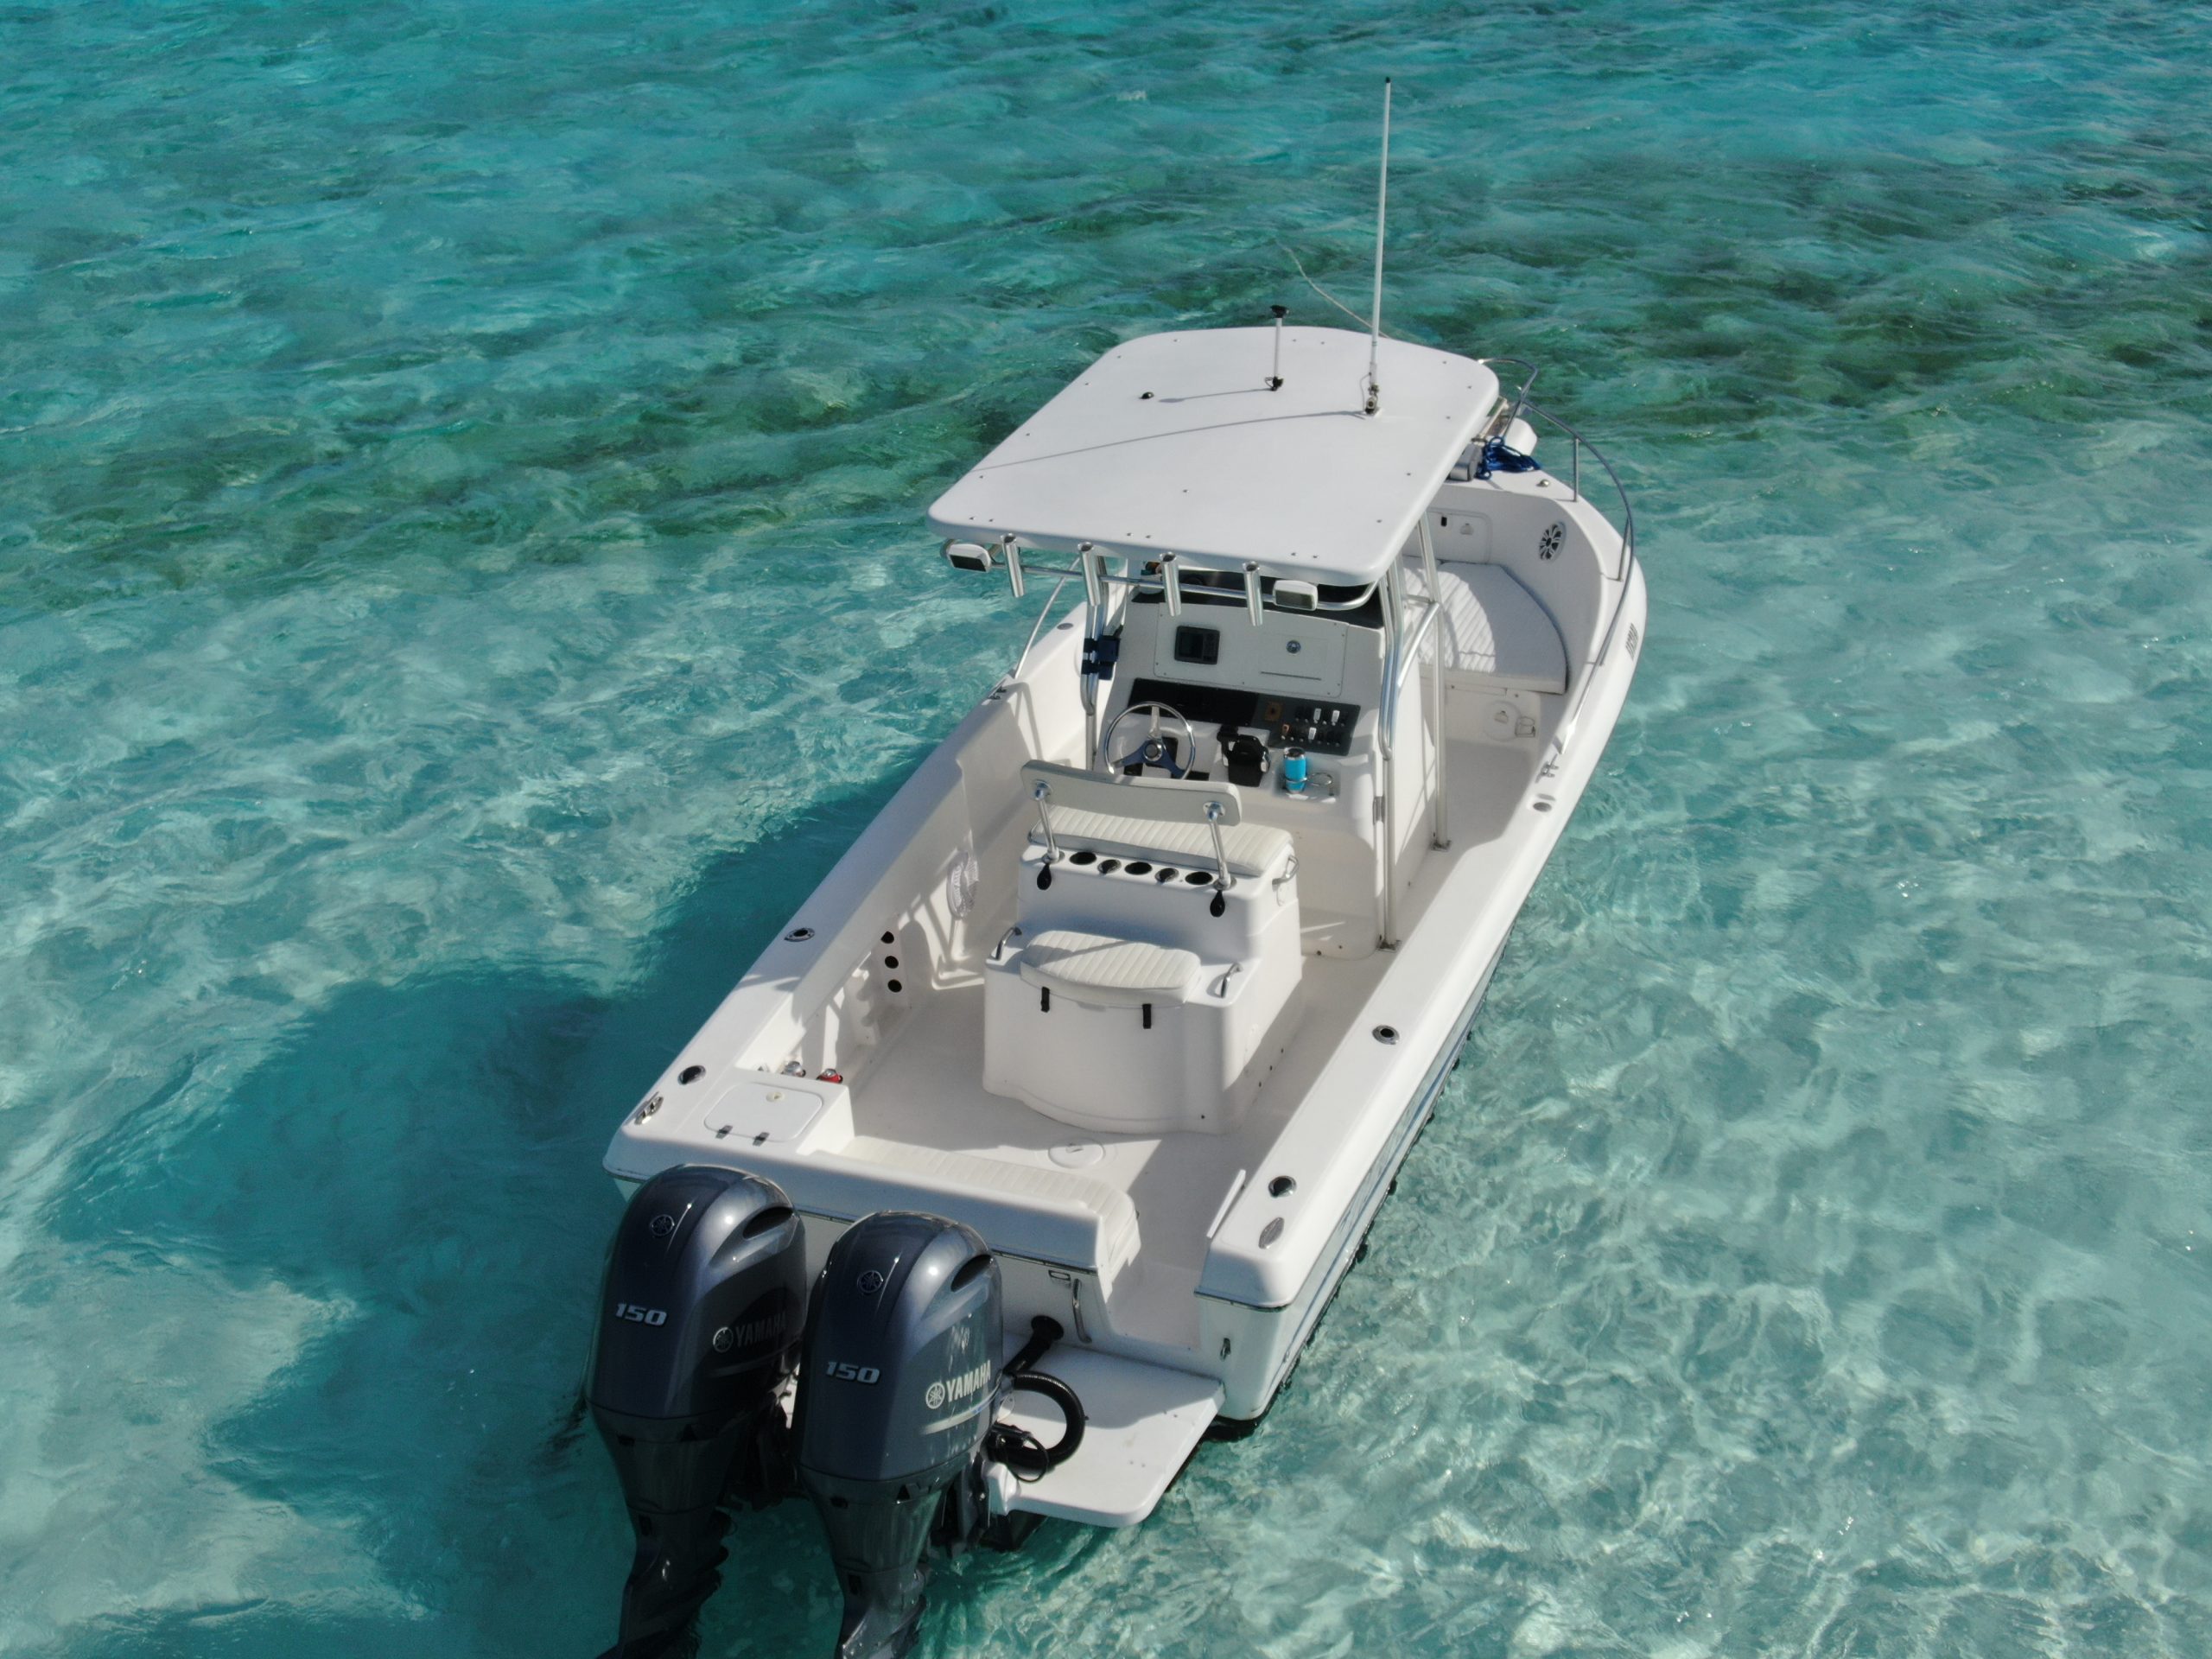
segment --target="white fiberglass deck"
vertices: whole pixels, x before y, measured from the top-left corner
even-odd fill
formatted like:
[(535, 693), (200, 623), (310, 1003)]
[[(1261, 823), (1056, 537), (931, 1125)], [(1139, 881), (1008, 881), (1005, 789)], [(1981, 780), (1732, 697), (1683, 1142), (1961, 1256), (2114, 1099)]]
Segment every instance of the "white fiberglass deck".
[[(1067, 1170), (1128, 1196), (1136, 1210), (1141, 1244), (1107, 1297), (1116, 1330), (1139, 1340), (1186, 1348), (1196, 1341), (1199, 1311), (1193, 1293), (1205, 1261), (1209, 1230), (1240, 1184), (1268, 1179), (1267, 1160), (1284, 1125), (1309, 1093), (1395, 958), (1379, 952), (1356, 959), (1313, 955), (1305, 959), (1295, 1037), (1243, 1119), (1226, 1133), (1116, 1136), (1071, 1127), (982, 1089), (983, 992), (981, 982), (948, 990), (917, 1011), (850, 1082), (854, 1133), (871, 1140), (1047, 1170)], [(1449, 760), (1456, 836), (1451, 851), (1432, 854), (1413, 887), (1405, 908), (1412, 926), (1448, 876), (1463, 867), (1502, 860), (1516, 843), (1505, 834), (1527, 783), (1530, 762), (1526, 753), (1482, 742), (1456, 741)], [(1077, 1166), (1054, 1159), (1053, 1150), (1072, 1146), (1096, 1147), (1097, 1161)], [(985, 880), (1012, 881), (1011, 869), (987, 869)]]
[[(1382, 417), (1357, 410), (1365, 340), (1292, 330), (1281, 393), (1245, 363), (1273, 341), (1264, 330), (1117, 347), (957, 485), (932, 516), (941, 531), (1121, 549), (1113, 568), (1086, 563), (1087, 601), (1039, 631), (1020, 664), (933, 749), (623, 1122), (607, 1166), (626, 1184), (682, 1161), (730, 1164), (777, 1182), (804, 1217), (810, 1268), (849, 1225), (880, 1210), (918, 1210), (971, 1226), (1001, 1262), (1009, 1342), (1045, 1319), (1063, 1328), (1054, 1351), (1132, 1366), (1129, 1410), (1157, 1422), (1114, 1480), (1081, 1454), (1064, 1470), (1052, 1513), (1122, 1525), (1148, 1506), (1209, 1412), (1250, 1422), (1274, 1396), (1389, 1188), (1528, 896), (1591, 777), (1632, 678), (1645, 611), (1642, 575), (1620, 537), (1569, 480), (1528, 471), (1440, 482), (1465, 439), (1458, 394), (1481, 393), (1475, 424), (1505, 412), (1480, 364), (1384, 342)], [(1232, 601), (1193, 568), (1249, 556), (1271, 576), (1381, 582), (1335, 608), (1244, 579)], [(1113, 743), (1114, 722), (1142, 706), (1167, 709), (1191, 786)], [(1357, 480), (1365, 524), (1338, 523), (1330, 472)], [(1120, 675), (1086, 673), (1090, 634), (1119, 640)], [(1319, 563), (1298, 537), (1325, 518), (1344, 534)], [(1179, 553), (1183, 601), (1147, 557)], [(1311, 784), (1294, 790), (1286, 756), (1310, 753)]]

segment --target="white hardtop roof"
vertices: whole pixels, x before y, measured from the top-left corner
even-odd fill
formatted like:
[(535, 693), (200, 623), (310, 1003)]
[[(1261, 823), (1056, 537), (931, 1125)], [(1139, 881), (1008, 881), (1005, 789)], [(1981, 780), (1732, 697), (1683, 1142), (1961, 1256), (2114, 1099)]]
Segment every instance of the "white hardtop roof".
[(1495, 403), (1499, 385), (1493, 371), (1476, 360), (1385, 338), (1380, 345), (1380, 413), (1363, 413), (1370, 337), (1345, 330), (1285, 328), (1280, 390), (1268, 391), (1275, 331), (1264, 327), (1163, 334), (1130, 340), (1108, 352), (992, 451), (929, 510), (929, 524), (940, 535), (989, 542), (1011, 532), (1027, 547), (1070, 552), (1086, 540), (1103, 551), (1146, 557), (1173, 550), (1192, 566), (1238, 569), (1251, 560), (1269, 575), (1357, 586), (1379, 579), (1414, 532), (1422, 512)]

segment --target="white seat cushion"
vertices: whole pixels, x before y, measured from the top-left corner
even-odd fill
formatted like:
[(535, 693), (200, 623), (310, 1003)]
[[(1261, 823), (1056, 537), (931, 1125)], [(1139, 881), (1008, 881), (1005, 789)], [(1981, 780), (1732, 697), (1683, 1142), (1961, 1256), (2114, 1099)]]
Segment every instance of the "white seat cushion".
[[(1050, 811), (1054, 839), (1063, 852), (1087, 849), (1105, 856), (1147, 860), (1211, 871), (1215, 866), (1212, 830), (1205, 824), (1143, 820), (1105, 813), (1055, 807)], [(1244, 822), (1220, 830), (1232, 876), (1255, 880), (1272, 873), (1291, 851), (1291, 838), (1285, 830)], [(1030, 837), (1033, 845), (1045, 843), (1041, 827), (1033, 824)]]
[[(1559, 632), (1540, 602), (1503, 567), (1487, 564), (1440, 563), (1438, 569), (1444, 609), (1436, 624), (1448, 685), (1563, 692), (1567, 682), (1567, 658)], [(1417, 566), (1411, 569), (1408, 586), (1416, 593), (1424, 591), (1423, 577)]]
[(1192, 952), (1141, 941), (1120, 939), (1071, 930), (1046, 930), (1027, 941), (1021, 951), (1019, 971), (1026, 982), (1062, 992), (1076, 1000), (1096, 1006), (1132, 1007), (1148, 1002), (1180, 1003), (1193, 992), (1201, 969), (1198, 959)]

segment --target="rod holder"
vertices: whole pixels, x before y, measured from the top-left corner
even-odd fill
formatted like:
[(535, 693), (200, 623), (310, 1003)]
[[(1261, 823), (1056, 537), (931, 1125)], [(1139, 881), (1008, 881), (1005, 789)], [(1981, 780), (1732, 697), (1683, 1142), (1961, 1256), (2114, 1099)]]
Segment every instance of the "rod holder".
[(1276, 304), (1271, 308), (1274, 319), (1274, 353), (1271, 372), (1268, 385), (1270, 391), (1280, 390), (1284, 382), (1281, 372), (1281, 359), (1285, 320), (1287, 309), (1287, 305)]
[(1103, 559), (1093, 552), (1094, 543), (1084, 542), (1077, 544), (1077, 558), (1088, 605), (1095, 611), (1101, 609), (1105, 602)]
[(1170, 616), (1179, 617), (1183, 610), (1183, 599), (1179, 575), (1179, 563), (1178, 556), (1173, 552), (1163, 554), (1158, 561), (1160, 573), (1166, 610)]
[(1263, 615), (1263, 594), (1258, 563), (1248, 560), (1243, 565), (1245, 597), (1250, 622), (1255, 626), (1262, 626)]
[(1014, 537), (1009, 534), (1002, 537), (1001, 545), (1007, 568), (1013, 596), (1018, 601), (1025, 595), (1025, 582), (1019, 546)]

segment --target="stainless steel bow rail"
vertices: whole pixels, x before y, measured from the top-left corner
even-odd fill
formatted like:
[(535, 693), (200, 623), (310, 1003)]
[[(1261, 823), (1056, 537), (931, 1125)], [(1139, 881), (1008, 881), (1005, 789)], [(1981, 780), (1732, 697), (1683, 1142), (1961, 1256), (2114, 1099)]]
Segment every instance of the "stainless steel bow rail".
[(1503, 434), (1515, 419), (1532, 416), (1558, 429), (1571, 440), (1570, 483), (1573, 499), (1585, 499), (1580, 486), (1580, 457), (1586, 448), (1604, 469), (1617, 493), (1622, 517), (1616, 527), (1622, 546), (1611, 579), (1620, 585), (1599, 645), (1580, 680), (1569, 709), (1553, 737), (1539, 774), (1554, 776), (1578, 723), (1595, 671), (1609, 660), (1627, 596), (1627, 578), (1636, 562), (1633, 506), (1617, 470), (1603, 451), (1567, 422), (1529, 401), (1529, 393), (1539, 373), (1539, 366), (1525, 359), (1501, 357), (1481, 359), (1490, 365), (1512, 365), (1528, 370), (1526, 378), (1509, 406), (1502, 397), (1498, 411), (1485, 429), (1482, 443)]
[(1490, 358), (1482, 359), (1487, 365), (1516, 366), (1529, 371), (1510, 408), (1504, 407), (1484, 431), (1483, 442), (1503, 434), (1513, 420), (1529, 417), (1554, 428), (1569, 439), (1571, 447), (1569, 481), (1572, 499), (1584, 499), (1580, 486), (1580, 462), (1582, 451), (1586, 448), (1606, 474), (1617, 493), (1623, 518), (1615, 527), (1621, 536), (1621, 554), (1611, 579), (1623, 582), (1634, 558), (1635, 529), (1632, 504), (1615, 467), (1601, 449), (1563, 418), (1530, 402), (1529, 395), (1540, 371), (1538, 365), (1522, 359)]

